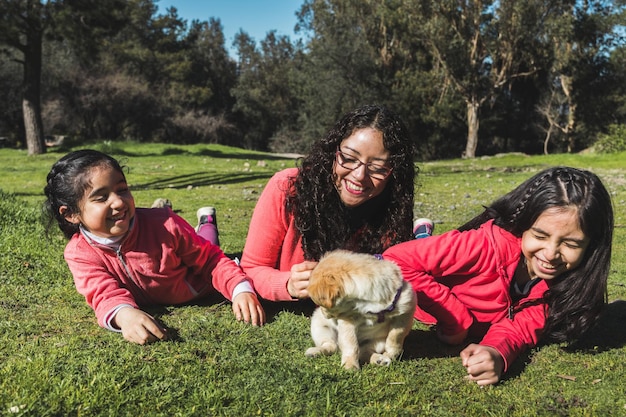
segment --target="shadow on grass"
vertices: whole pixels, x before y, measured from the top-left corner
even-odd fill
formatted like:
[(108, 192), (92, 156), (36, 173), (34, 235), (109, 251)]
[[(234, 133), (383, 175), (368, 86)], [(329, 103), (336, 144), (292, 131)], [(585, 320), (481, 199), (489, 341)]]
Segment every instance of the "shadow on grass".
[[(594, 355), (614, 349), (619, 349), (626, 346), (626, 331), (623, 324), (626, 320), (626, 300), (618, 300), (607, 305), (599, 320), (593, 328), (576, 342), (563, 348), (564, 352), (573, 353), (577, 352)], [(501, 380), (504, 381), (518, 377), (523, 372), (534, 351), (530, 350), (525, 352), (516, 359)]]
[[(464, 346), (451, 346), (444, 344), (437, 339), (434, 331), (418, 329), (413, 328), (405, 340), (402, 360), (407, 360), (423, 358), (436, 358), (457, 357)], [(303, 315), (310, 318), (317, 306), (309, 299), (291, 302), (271, 302), (263, 300), (262, 303), (266, 313), (268, 323), (270, 323), (282, 312), (288, 312), (298, 315)]]
[[(128, 151), (114, 144), (110, 148), (99, 145), (90, 146), (92, 149), (96, 149), (100, 151), (111, 155), (115, 157), (132, 157), (136, 158), (162, 156), (177, 156), (181, 155), (198, 156), (204, 156), (212, 158), (221, 159), (248, 160), (254, 161), (263, 160), (292, 160), (297, 159), (302, 155), (294, 154), (280, 154), (245, 152), (235, 152), (204, 148), (195, 151), (173, 146), (164, 148), (161, 152), (150, 152)], [(71, 149), (69, 147), (59, 151), (62, 153), (68, 153)]]
[(195, 187), (222, 184), (220, 185), (230, 184), (234, 184), (262, 179), (267, 180), (274, 174), (273, 172), (257, 173), (249, 173), (243, 172), (234, 174), (224, 175), (208, 174), (204, 172), (197, 172), (197, 173), (161, 178), (155, 181), (140, 183), (133, 183), (132, 188), (134, 190), (163, 189), (179, 189), (186, 188), (191, 186)]
[(424, 358), (441, 358), (458, 357), (460, 352), (466, 345), (452, 346), (443, 343), (437, 339), (435, 330), (413, 329), (409, 334), (405, 340), (404, 345), (404, 351), (402, 356), (402, 360), (408, 360)]
[[(562, 348), (568, 352), (581, 352), (591, 354), (596, 354), (626, 346), (626, 330), (623, 325), (626, 320), (626, 300), (619, 300), (608, 304), (595, 327), (582, 338), (570, 346)], [(446, 345), (437, 339), (435, 331), (418, 329), (414, 328), (405, 340), (402, 360), (410, 360), (424, 358), (458, 358), (461, 351), (467, 345), (452, 346)], [(298, 315), (311, 316), (317, 306), (310, 300), (303, 300), (291, 302), (272, 302), (265, 300), (261, 300), (266, 316), (268, 325), (272, 323), (281, 312), (288, 312)], [(502, 379), (503, 382), (520, 376), (523, 372), (533, 353), (532, 349), (521, 354), (512, 364)], [(188, 304), (202, 306), (219, 306), (230, 302), (217, 293)], [(147, 310), (157, 319), (172, 314), (171, 308), (163, 307), (158, 307)], [(177, 329), (168, 328), (170, 340), (181, 340)]]
[(614, 349), (618, 349), (626, 346), (626, 329), (623, 324), (626, 322), (626, 300), (617, 300), (607, 305), (596, 325), (591, 330), (575, 343), (565, 349), (568, 351), (574, 351), (595, 354)]
[(263, 300), (261, 301), (266, 314), (267, 322), (270, 323), (282, 312), (288, 312), (297, 315), (303, 315), (310, 318), (316, 306), (309, 298), (304, 300), (292, 301), (274, 302)]
[[(216, 292), (200, 299), (191, 301), (192, 302), (171, 306), (153, 306), (143, 309), (148, 313), (154, 317), (163, 327), (167, 328), (169, 340), (180, 341), (185, 341), (180, 337), (178, 329), (166, 325), (160, 318), (175, 314), (176, 308), (186, 306), (213, 307), (217, 308), (226, 304), (230, 305), (232, 303), (220, 294), (220, 293)], [(310, 317), (316, 307), (310, 299), (291, 302), (271, 302), (260, 298), (261, 303), (266, 314), (266, 325), (271, 324), (281, 312), (289, 312), (293, 314)]]
[(176, 314), (176, 309), (181, 307), (188, 306), (211, 307), (218, 308), (225, 304), (230, 304), (230, 301), (228, 300), (216, 291), (202, 298), (181, 304), (164, 306), (157, 306), (143, 307), (142, 309), (152, 316), (162, 326), (167, 329), (168, 340), (173, 341), (184, 341), (178, 329), (167, 325), (160, 318)]
[(203, 149), (197, 152), (190, 152), (190, 154), (197, 155), (206, 156), (216, 158), (224, 158), (244, 160), (289, 160), (298, 159), (299, 155), (290, 155), (259, 153), (227, 153), (216, 150), (207, 149)]

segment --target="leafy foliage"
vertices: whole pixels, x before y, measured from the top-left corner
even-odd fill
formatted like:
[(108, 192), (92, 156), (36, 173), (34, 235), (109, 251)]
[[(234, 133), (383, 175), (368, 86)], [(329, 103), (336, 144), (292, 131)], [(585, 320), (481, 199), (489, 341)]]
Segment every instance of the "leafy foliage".
[(614, 153), (626, 151), (626, 125), (613, 125), (609, 127), (609, 133), (601, 135), (599, 140), (595, 143), (594, 148), (598, 153)]
[(384, 104), (399, 112), (415, 138), (416, 147), (423, 160), (513, 152), (542, 153), (576, 152), (591, 146), (610, 124), (625, 124), (626, 70), (623, 28), (626, 16), (624, 2), (531, 0), (525, 2), (478, 0), (466, 2), (421, 0), (301, 0), (296, 28), (303, 38), (293, 41), (270, 30), (264, 39), (254, 40), (243, 30), (235, 37), (236, 56), (228, 56), (221, 23), (216, 17), (205, 21), (181, 19), (174, 7), (159, 13), (156, 0), (23, 1), (5, 0), (0, 3), (0, 84), (7, 93), (0, 107), (0, 134), (10, 146), (28, 146), (33, 154), (43, 135), (64, 135), (78, 142), (99, 138), (105, 140), (177, 143), (216, 143), (264, 151), (304, 152), (346, 112), (366, 103)]

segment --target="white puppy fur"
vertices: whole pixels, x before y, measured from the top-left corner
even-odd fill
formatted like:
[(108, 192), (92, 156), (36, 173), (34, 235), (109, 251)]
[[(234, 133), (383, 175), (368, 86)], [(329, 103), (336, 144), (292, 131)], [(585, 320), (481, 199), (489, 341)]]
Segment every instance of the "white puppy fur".
[(416, 295), (409, 283), (403, 280), (399, 267), (393, 262), (379, 259), (372, 255), (356, 253), (343, 250), (336, 250), (326, 254), (312, 272), (308, 288), (309, 296), (318, 306), (311, 319), (311, 333), (315, 346), (308, 349), (305, 354), (310, 357), (321, 355), (330, 355), (340, 349), (342, 357), (341, 362), (344, 368), (358, 371), (361, 363), (372, 363), (387, 366), (401, 354), (404, 341), (412, 327), (412, 319), (416, 305)]

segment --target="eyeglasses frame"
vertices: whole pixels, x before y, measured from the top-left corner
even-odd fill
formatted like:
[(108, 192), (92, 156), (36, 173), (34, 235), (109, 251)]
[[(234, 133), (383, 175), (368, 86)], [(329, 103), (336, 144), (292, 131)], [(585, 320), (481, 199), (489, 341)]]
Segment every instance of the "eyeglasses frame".
[[(371, 165), (378, 165), (371, 162), (366, 163), (355, 157), (348, 156), (338, 147), (335, 154), (335, 159), (338, 164), (343, 168), (348, 170), (353, 171), (361, 167), (361, 166), (365, 166), (367, 175), (375, 179), (380, 180), (384, 180), (389, 177), (394, 169), (381, 165), (380, 167), (384, 168), (388, 170), (386, 174), (381, 178), (376, 176), (379, 174), (372, 175), (372, 170), (369, 169)], [(347, 159), (353, 159), (357, 161), (358, 165), (353, 168), (345, 167), (341, 161)]]

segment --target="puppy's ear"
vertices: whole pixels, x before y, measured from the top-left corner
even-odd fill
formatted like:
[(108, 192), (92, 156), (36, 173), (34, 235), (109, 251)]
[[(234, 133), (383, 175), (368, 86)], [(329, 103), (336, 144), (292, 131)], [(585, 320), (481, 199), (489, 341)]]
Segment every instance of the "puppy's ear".
[(308, 287), (309, 297), (318, 305), (327, 308), (331, 308), (335, 305), (335, 301), (339, 298), (343, 297), (345, 293), (345, 289), (343, 281), (340, 277), (331, 273), (328, 272), (319, 274)]

